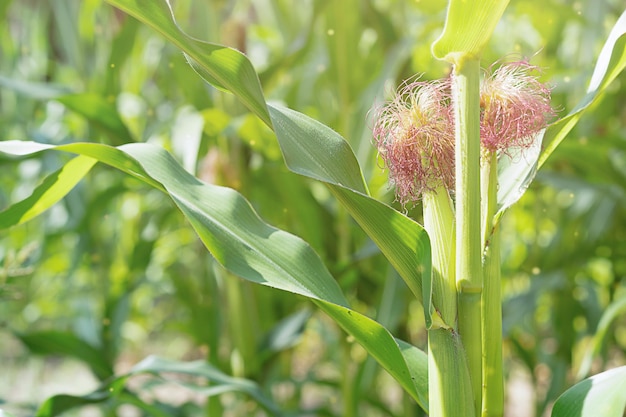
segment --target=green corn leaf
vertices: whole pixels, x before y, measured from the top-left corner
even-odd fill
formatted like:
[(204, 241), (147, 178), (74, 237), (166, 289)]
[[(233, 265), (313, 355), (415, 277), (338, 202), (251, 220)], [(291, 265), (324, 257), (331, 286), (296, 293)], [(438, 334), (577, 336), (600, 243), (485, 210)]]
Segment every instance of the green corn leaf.
[[(138, 178), (166, 192), (177, 204), (216, 259), (232, 272), (249, 280), (309, 297), (347, 306), (347, 302), (338, 286), (317, 255), (305, 242), (295, 236), (269, 226), (260, 219), (251, 206), (241, 195), (232, 189), (204, 183), (185, 171), (170, 154), (161, 148), (147, 144), (129, 144), (116, 148), (105, 145), (89, 143), (77, 143), (57, 146), (45, 145), (32, 142), (0, 141), (0, 152), (11, 153), (15, 148), (19, 154), (24, 154), (24, 148), (31, 144), (34, 152), (47, 148), (88, 155)], [(13, 218), (19, 215), (15, 207), (27, 207), (19, 202), (7, 211), (0, 213), (0, 224), (5, 223), (7, 212)]]
[[(109, 2), (124, 10), (159, 31), (191, 57), (190, 65), (208, 82), (228, 90), (239, 97), (255, 114), (274, 128), (287, 166), (292, 171), (336, 186), (331, 188), (336, 196), (396, 268), (418, 299), (422, 300), (422, 277), (430, 277), (430, 248), (427, 234), (418, 224), (390, 207), (368, 197), (367, 192), (357, 160), (346, 141), (331, 129), (295, 111), (270, 106), (268, 112), (257, 77), (249, 76), (242, 79), (240, 74), (255, 70), (245, 56), (230, 48), (223, 57), (212, 52), (219, 46), (198, 41), (186, 35), (178, 28), (169, 8), (162, 1), (114, 0)], [(365, 206), (371, 207), (375, 206), (379, 215), (373, 215), (370, 210), (364, 210)], [(400, 227), (390, 229), (384, 227), (388, 222)], [(393, 235), (400, 229), (401, 236)], [(251, 85), (253, 78), (256, 85)]]
[(241, 101), (267, 124), (271, 125), (268, 112), (258, 78), (257, 74), (249, 60), (241, 53), (233, 49), (220, 45), (204, 42), (188, 36), (182, 31), (175, 21), (169, 4), (162, 0), (106, 0), (112, 5), (122, 10), (158, 31), (171, 42), (179, 48), (184, 51), (190, 63), (199, 62), (204, 71), (203, 75), (209, 79), (211, 84), (221, 89), (228, 90), (237, 96)]
[(554, 417), (595, 417), (599, 416), (606, 417), (623, 417), (626, 406), (626, 366), (622, 366), (602, 373), (582, 381), (569, 389), (556, 400), (551, 416)]
[(435, 57), (457, 65), (468, 59), (478, 59), (491, 36), (507, 5), (510, 0), (449, 0), (447, 14), (443, 32), (437, 40), (432, 44), (432, 52)]
[(430, 277), (430, 246), (427, 234), (419, 224), (386, 205), (368, 196), (359, 165), (348, 143), (338, 134), (322, 124), (294, 111), (266, 105), (258, 79), (251, 64), (244, 55), (234, 50), (196, 40), (183, 33), (178, 27), (170, 9), (164, 1), (132, 0), (110, 0), (109, 2), (154, 28), (175, 44), (190, 58), (190, 63), (197, 73), (208, 82), (220, 88), (226, 89), (240, 98), (249, 109), (274, 129), (288, 168), (292, 171), (330, 184), (331, 190), (394, 266), (418, 299), (422, 301), (422, 279)]
[(291, 109), (269, 106), (270, 113), (276, 134), (288, 168), (296, 173), (325, 182), (335, 184), (367, 195), (367, 189), (357, 160), (352, 150), (346, 141), (336, 132), (319, 122)]
[[(230, 271), (249, 280), (309, 297), (351, 335), (396, 378), (421, 406), (426, 407), (426, 396), (423, 387), (416, 387), (415, 383), (426, 371), (425, 367), (413, 369), (407, 367), (406, 361), (390, 333), (376, 322), (346, 307), (347, 303), (336, 283), (315, 253), (300, 239), (271, 227), (262, 222), (243, 198), (233, 190), (201, 183), (183, 170), (163, 149), (138, 144), (131, 144), (121, 147), (140, 162), (150, 176), (160, 182), (186, 216), (205, 244), (217, 259)], [(225, 247), (230, 234), (236, 234), (245, 243), (234, 242), (231, 247)], [(228, 235), (220, 234), (221, 229), (213, 225), (218, 222), (224, 224)], [(260, 262), (252, 251), (268, 252)], [(277, 266), (287, 278), (280, 280), (275, 277)], [(214, 188), (221, 197), (217, 197), (208, 192), (208, 188)], [(220, 213), (217, 221), (211, 218), (216, 215), (207, 213)], [(232, 200), (232, 204), (225, 204), (227, 200)]]
[[(385, 254), (415, 294), (421, 300), (422, 276), (430, 278), (430, 248), (427, 234), (417, 223), (388, 206), (369, 197), (356, 158), (346, 141), (330, 129), (296, 112), (272, 107), (270, 116), (254, 69), (245, 56), (232, 49), (199, 41), (184, 34), (177, 25), (166, 2), (141, 0), (110, 0), (111, 3), (151, 26), (184, 51), (193, 67), (207, 82), (233, 93), (254, 113), (270, 127), (274, 127), (285, 159), (293, 171), (328, 183), (333, 193)], [(247, 279), (301, 294), (317, 300), (320, 307), (333, 317), (400, 382), (422, 407), (426, 407), (426, 389), (415, 384), (426, 372), (426, 368), (400, 354), (391, 355), (387, 352), (399, 352), (398, 344), (383, 327), (353, 311), (380, 336), (373, 340), (356, 325), (345, 315), (345, 300), (338, 298), (340, 293), (318, 294), (316, 290), (333, 287), (326, 280), (330, 276), (324, 268), (316, 278), (314, 287), (310, 288), (300, 282), (301, 276), (290, 276), (288, 270), (282, 269), (279, 278), (264, 276), (247, 263), (253, 260), (263, 273), (275, 272), (274, 257), (290, 257), (282, 249), (293, 251), (299, 248), (308, 253), (301, 245), (263, 248), (272, 252), (259, 257), (249, 244), (265, 243), (263, 233), (274, 230), (260, 221), (243, 198), (231, 190), (211, 191), (206, 194), (190, 195), (181, 186), (193, 185), (202, 188), (194, 177), (189, 176), (179, 184), (161, 183), (153, 177), (162, 168), (173, 169), (171, 164), (152, 166), (157, 171), (147, 173), (145, 165), (139, 166), (135, 159), (122, 157), (124, 153), (110, 147), (100, 148), (104, 156), (98, 159), (122, 170), (168, 193), (187, 216), (216, 258), (225, 264), (227, 268)], [(215, 225), (205, 211), (190, 203), (202, 203), (226, 197), (233, 206), (246, 208), (247, 220), (255, 219), (260, 223), (249, 229), (262, 234), (250, 242), (238, 240), (241, 236), (223, 235), (234, 240), (231, 247), (215, 238), (208, 226), (220, 228), (220, 218)], [(95, 152), (94, 144), (79, 144), (77, 149), (68, 144), (57, 149), (83, 154)], [(138, 149), (128, 145), (121, 150), (129, 153)], [(288, 258), (283, 266), (293, 267)], [(272, 237), (285, 232), (277, 231)], [(168, 187), (176, 188), (174, 194)], [(232, 219), (225, 222), (231, 226)]]
[(580, 119), (586, 110), (592, 106), (606, 89), (626, 67), (626, 12), (624, 12), (618, 20), (608, 37), (599, 56), (587, 93), (583, 98), (569, 114), (551, 125), (537, 136), (532, 147), (521, 154), (514, 152), (508, 156), (504, 156), (499, 160), (498, 167), (499, 186), (498, 193), (498, 218), (511, 206), (521, 198), (534, 178), (538, 168), (542, 166)]
[(405, 342), (394, 338), (385, 328), (375, 321), (357, 312), (341, 306), (318, 300), (316, 304), (331, 317), (349, 334), (378, 361), (380, 365), (396, 379), (409, 395), (426, 411), (428, 410), (428, 374), (427, 355), (421, 350)]
[(550, 126), (543, 137), (543, 151), (539, 158), (538, 166), (541, 167), (556, 148), (577, 123), (582, 115), (600, 96), (604, 91), (626, 67), (626, 10), (620, 17), (612, 29), (600, 53), (585, 96), (569, 114)]
[(140, 143), (128, 144), (116, 148), (101, 144), (77, 143), (57, 146), (45, 145), (32, 142), (0, 141), (0, 152), (16, 155), (27, 155), (30, 146), (32, 153), (47, 149), (53, 149), (86, 155), (119, 169), (167, 193), (185, 215), (211, 253), (225, 268), (247, 280), (304, 296), (311, 299), (364, 347), (407, 391), (423, 408), (427, 407), (426, 387), (417, 384), (427, 376), (425, 354), (418, 350), (401, 350), (396, 340), (383, 326), (361, 314), (348, 308), (346, 300), (339, 287), (318, 256), (307, 243), (295, 236), (270, 226), (262, 221), (245, 198), (232, 189), (204, 183), (185, 171), (166, 150), (153, 145)]
[[(271, 399), (266, 396), (255, 382), (240, 378), (231, 377), (203, 361), (186, 362), (169, 360), (153, 356), (149, 356), (135, 366), (127, 373), (112, 378), (96, 390), (83, 396), (61, 395), (52, 396), (44, 402), (36, 413), (36, 417), (51, 417), (59, 415), (73, 408), (85, 405), (96, 404), (116, 399), (118, 404), (129, 403), (136, 405), (145, 410), (150, 411), (150, 415), (165, 416), (170, 415), (156, 407), (145, 403), (129, 391), (125, 390), (127, 380), (132, 376), (149, 374), (159, 376), (161, 381), (169, 383), (176, 383), (201, 395), (210, 396), (231, 392), (239, 392), (249, 396), (274, 416), (283, 416), (278, 407)], [(200, 382), (184, 382), (172, 377), (172, 374), (180, 374), (192, 376), (205, 381), (210, 381), (210, 386)]]
[(300, 113), (287, 109), (269, 106), (276, 134), (288, 167), (293, 172), (319, 180), (329, 184), (331, 192), (340, 201), (361, 227), (376, 244), (398, 272), (418, 299), (422, 300), (422, 279), (430, 276), (431, 258), (429, 238), (424, 229), (417, 223), (388, 206), (368, 196), (358, 163), (348, 144), (340, 135), (324, 125)]
[(48, 209), (66, 195), (90, 170), (98, 160), (85, 156), (79, 156), (69, 161), (61, 168), (47, 177), (34, 191), (29, 197), (12, 206), (0, 214), (0, 229), (5, 229), (15, 225), (21, 224), (39, 215)]
[(262, 221), (243, 197), (232, 189), (204, 183), (189, 174), (162, 148), (145, 144), (127, 144), (119, 148), (139, 162), (149, 176), (160, 183), (185, 215), (209, 250), (218, 261), (233, 273), (257, 283), (268, 285), (315, 299), (319, 299), (346, 306), (347, 302), (340, 289), (315, 252), (303, 241), (297, 237), (272, 227)]

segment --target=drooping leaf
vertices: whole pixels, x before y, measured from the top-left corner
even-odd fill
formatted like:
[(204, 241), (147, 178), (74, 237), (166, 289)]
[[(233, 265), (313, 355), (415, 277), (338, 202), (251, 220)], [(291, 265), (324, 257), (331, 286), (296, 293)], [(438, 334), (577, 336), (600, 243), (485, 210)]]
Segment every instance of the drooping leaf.
[[(150, 144), (132, 143), (115, 148), (106, 145), (90, 143), (78, 143), (56, 146), (28, 142), (0, 141), (0, 152), (23, 155), (28, 154), (29, 144), (33, 152), (51, 148), (90, 156), (119, 169), (167, 193), (182, 211), (212, 254), (225, 268), (247, 280), (287, 291), (310, 298), (363, 346), (407, 391), (422, 407), (426, 407), (426, 387), (415, 385), (426, 377), (425, 361), (419, 362), (414, 358), (425, 353), (417, 350), (409, 350), (410, 356), (406, 358), (393, 337), (383, 326), (361, 314), (348, 308), (345, 298), (336, 282), (317, 255), (306, 242), (295, 236), (270, 226), (262, 221), (243, 196), (231, 189), (204, 183), (187, 172), (163, 149)], [(397, 223), (386, 221), (384, 225), (398, 227)], [(350, 192), (345, 195), (357, 196), (361, 194)]]
[(426, 411), (428, 410), (428, 378), (427, 357), (425, 353), (414, 346), (396, 339), (382, 326), (375, 321), (359, 313), (344, 307), (326, 302), (318, 301), (317, 305), (330, 316), (368, 352), (371, 356), (375, 358), (384, 369), (397, 380), (409, 395)]
[[(347, 308), (347, 302), (336, 283), (315, 253), (299, 238), (268, 226), (260, 220), (247, 201), (233, 190), (201, 183), (186, 172), (162, 149), (141, 144), (131, 144), (120, 147), (139, 161), (150, 176), (160, 182), (186, 216), (205, 244), (217, 259), (230, 271), (249, 280), (306, 296), (312, 299), (350, 334), (395, 377), (403, 386), (421, 405), (425, 406), (425, 396), (416, 389), (412, 373), (419, 375), (426, 370), (408, 368), (396, 342), (388, 331), (373, 320)], [(225, 247), (232, 240), (234, 234), (240, 241), (233, 241), (232, 247)]]
[(478, 59), (491, 36), (507, 5), (510, 0), (449, 0), (447, 14), (443, 32), (437, 40), (432, 44), (432, 52), (435, 57), (457, 65), (468, 59)]
[[(252, 76), (246, 77), (247, 84), (242, 84), (239, 78), (238, 68), (245, 72), (254, 71), (251, 64), (243, 54), (233, 50), (222, 56), (213, 52), (217, 46), (192, 39), (179, 29), (167, 5), (139, 7), (137, 0), (111, 0), (111, 4), (119, 7), (160, 32), (192, 58), (189, 64), (208, 82), (228, 90), (239, 97), (248, 108), (274, 129), (288, 167), (292, 171), (330, 184), (334, 194), (395, 267), (419, 300), (422, 300), (422, 278), (430, 279), (430, 245), (427, 234), (420, 225), (388, 206), (368, 196), (362, 174), (355, 156), (347, 142), (330, 128), (298, 112), (273, 106), (266, 107), (258, 79)], [(263, 100), (263, 105), (253, 104), (253, 100)], [(387, 224), (393, 224), (393, 228), (387, 228)], [(256, 86), (251, 85), (254, 78)], [(251, 90), (244, 94), (246, 88)]]
[[(52, 417), (79, 406), (101, 403), (115, 398), (118, 404), (130, 403), (135, 404), (139, 398), (126, 389), (126, 381), (133, 376), (150, 374), (159, 376), (162, 382), (176, 383), (207, 397), (224, 393), (233, 392), (243, 393), (249, 396), (274, 416), (283, 416), (278, 406), (266, 396), (255, 382), (240, 378), (231, 377), (204, 361), (185, 362), (168, 360), (154, 356), (150, 356), (137, 364), (127, 373), (112, 378), (96, 390), (83, 396), (63, 395), (52, 396), (45, 401), (36, 413), (36, 417)], [(181, 374), (193, 376), (202, 380), (195, 382), (182, 382), (171, 374)], [(141, 408), (150, 408), (149, 404), (144, 403)], [(156, 409), (151, 409), (151, 415), (155, 415)], [(169, 415), (162, 412), (156, 415)], [(210, 381), (208, 386), (203, 382)]]
[(331, 190), (394, 266), (418, 299), (422, 300), (422, 279), (430, 277), (430, 246), (427, 234), (419, 224), (386, 205), (369, 197), (357, 160), (347, 142), (338, 134), (322, 124), (298, 112), (273, 106), (266, 106), (257, 77), (249, 74), (255, 70), (245, 56), (237, 51), (199, 41), (188, 36), (179, 29), (170, 9), (165, 1), (129, 0), (110, 0), (109, 2), (149, 25), (164, 35), (191, 58), (189, 62), (199, 75), (211, 84), (229, 91), (239, 97), (248, 108), (274, 129), (288, 167), (294, 172), (331, 184)]
[(254, 282), (275, 287), (311, 298), (324, 300), (346, 306), (347, 302), (339, 287), (315, 252), (300, 238), (272, 227), (263, 222), (254, 211), (249, 203), (237, 192), (229, 188), (203, 183), (188, 173), (162, 148), (146, 144), (128, 144), (118, 148), (140, 163), (142, 167), (150, 177), (159, 182), (185, 215), (214, 257), (231, 272)]
[[(430, 249), (427, 234), (418, 224), (390, 207), (367, 196), (361, 173), (353, 153), (345, 140), (326, 127), (294, 111), (274, 112), (285, 116), (290, 120), (279, 125), (276, 131), (281, 148), (297, 154), (284, 154), (285, 160), (296, 161), (291, 167), (328, 183), (331, 190), (387, 257), (420, 300), (422, 277), (430, 278)], [(219, 88), (226, 89), (238, 96), (243, 103), (269, 126), (274, 126), (274, 120), (270, 116), (254, 69), (245, 56), (232, 49), (199, 41), (184, 34), (178, 27), (166, 2), (141, 0), (110, 0), (111, 3), (151, 26), (184, 51), (193, 67), (205, 80)], [(398, 352), (397, 344), (390, 334), (381, 326), (363, 316), (363, 320), (375, 328), (380, 336), (373, 340), (339, 310), (339, 304), (326, 304), (318, 301), (320, 307), (332, 316), (370, 352), (408, 391), (425, 408), (426, 393), (413, 382), (426, 372), (425, 368), (409, 369), (402, 354), (389, 355), (384, 352)], [(241, 253), (224, 253), (224, 247), (211, 233), (209, 226), (218, 228), (202, 210), (198, 211), (195, 205), (189, 206), (189, 202), (204, 202), (211, 193), (201, 196), (189, 196), (181, 189), (184, 198), (167, 190), (198, 232), (217, 258), (230, 263), (225, 266), (239, 274), (245, 273), (244, 278), (280, 288), (291, 281), (283, 290), (306, 292), (312, 288), (299, 288), (290, 277), (285, 282), (274, 278), (270, 281), (247, 263), (250, 256), (259, 255), (234, 235), (234, 247)], [(114, 148), (102, 149), (107, 158), (101, 160), (127, 172), (162, 190), (167, 187), (157, 181), (141, 167), (137, 167), (134, 159), (123, 162)], [(252, 213), (247, 202), (231, 190), (223, 193), (228, 196), (229, 202), (246, 209), (246, 213)], [(255, 257), (264, 272), (274, 271), (275, 265), (268, 265), (277, 254), (273, 253), (268, 257)], [(94, 150), (72, 148), (68, 145), (58, 149), (81, 153)], [(316, 141), (323, 146), (307, 149), (308, 141)], [(268, 226), (263, 223), (254, 231), (263, 233)], [(195, 178), (190, 177), (185, 185), (198, 185)], [(267, 236), (255, 236), (257, 246)], [(308, 152), (311, 160), (303, 158)], [(250, 214), (249, 220), (257, 215)], [(321, 276), (329, 276), (326, 271)]]
[(580, 382), (569, 389), (556, 400), (551, 416), (554, 417), (623, 417), (626, 406), (626, 366), (622, 366), (599, 374)]

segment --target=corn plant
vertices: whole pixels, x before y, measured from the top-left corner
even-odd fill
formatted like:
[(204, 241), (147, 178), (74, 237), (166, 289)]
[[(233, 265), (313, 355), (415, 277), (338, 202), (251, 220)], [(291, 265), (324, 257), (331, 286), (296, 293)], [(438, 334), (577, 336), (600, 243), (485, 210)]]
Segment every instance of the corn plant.
[[(503, 59), (481, 73), (481, 56), (509, 1), (498, 0), (450, 0), (442, 35), (432, 44), (432, 57), (450, 64), (450, 76), (439, 81), (407, 80), (388, 104), (373, 104), (373, 140), (402, 206), (423, 205), (423, 224), (372, 196), (354, 152), (344, 138), (329, 127), (304, 114), (270, 102), (264, 95), (258, 74), (247, 57), (236, 49), (195, 39), (182, 31), (167, 0), (106, 0), (111, 5), (153, 29), (183, 52), (186, 61), (204, 81), (216, 88), (230, 93), (275, 134), (287, 169), (322, 184), (380, 250), (422, 306), (428, 333), (427, 352), (398, 338), (378, 322), (354, 308), (321, 258), (305, 240), (264, 222), (244, 196), (231, 188), (209, 184), (193, 176), (162, 147), (145, 143), (128, 143), (129, 132), (104, 103), (99, 111), (112, 113), (107, 127), (119, 136), (120, 146), (91, 143), (46, 144), (33, 141), (0, 141), (0, 151), (11, 156), (26, 156), (40, 152), (59, 151), (78, 155), (44, 180), (31, 195), (0, 213), (0, 229), (15, 227), (33, 219), (64, 197), (101, 161), (169, 197), (191, 225), (211, 254), (230, 273), (254, 283), (306, 297), (363, 347), (398, 383), (423, 411), (432, 416), (502, 416), (504, 412), (504, 374), (502, 361), (501, 236), (499, 226), (503, 214), (522, 197), (541, 167), (584, 114), (626, 66), (626, 13), (621, 16), (605, 43), (584, 98), (568, 115), (560, 116), (550, 102), (551, 86), (540, 81), (540, 69), (525, 60)], [(232, 378), (204, 362), (191, 366), (150, 358), (123, 375), (115, 375), (111, 367), (95, 358), (92, 362), (104, 381), (101, 389), (84, 397), (55, 396), (39, 409), (38, 416), (53, 416), (78, 405), (101, 402), (116, 396), (124, 399), (126, 379), (138, 373), (188, 373), (252, 396), (272, 416), (284, 413), (250, 381)], [(619, 367), (585, 380), (564, 393), (554, 405), (552, 416), (593, 416), (601, 407), (605, 416), (621, 416), (626, 406), (626, 367)], [(81, 101), (89, 97), (66, 97), (61, 100), (81, 113)], [(93, 351), (85, 351), (84, 358), (97, 357)]]

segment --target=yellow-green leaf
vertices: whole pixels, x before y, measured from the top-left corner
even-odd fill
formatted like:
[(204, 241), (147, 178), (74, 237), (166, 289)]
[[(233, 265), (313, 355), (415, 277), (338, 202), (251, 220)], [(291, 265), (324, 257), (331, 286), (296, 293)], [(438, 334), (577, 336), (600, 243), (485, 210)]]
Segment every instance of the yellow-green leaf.
[(449, 62), (456, 65), (461, 65), (466, 59), (478, 59), (491, 36), (507, 5), (510, 0), (450, 0), (448, 7), (446, 20), (442, 35), (432, 44), (432, 52), (435, 57)]

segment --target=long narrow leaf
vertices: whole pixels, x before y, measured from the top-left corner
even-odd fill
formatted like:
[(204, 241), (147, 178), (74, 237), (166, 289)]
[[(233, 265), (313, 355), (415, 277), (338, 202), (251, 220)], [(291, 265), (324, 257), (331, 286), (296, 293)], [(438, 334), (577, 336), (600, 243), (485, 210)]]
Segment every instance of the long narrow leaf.
[[(331, 190), (394, 266), (420, 301), (422, 300), (422, 279), (430, 277), (430, 245), (427, 234), (419, 224), (386, 205), (367, 196), (367, 192), (357, 160), (347, 142), (330, 128), (298, 112), (270, 106), (268, 111), (257, 77), (250, 74), (254, 69), (246, 57), (235, 50), (223, 51), (216, 45), (198, 41), (188, 36), (179, 29), (170, 9), (164, 0), (107, 0), (160, 32), (188, 55), (192, 66), (206, 81), (220, 88), (226, 89), (239, 97), (247, 107), (274, 129), (288, 168), (294, 172), (331, 184)], [(388, 224), (394, 224), (394, 228), (388, 228)]]
[[(258, 116), (274, 128), (288, 168), (294, 172), (331, 184), (337, 185), (336, 194), (346, 194), (342, 201), (348, 202), (347, 209), (359, 224), (368, 226), (365, 230), (377, 244), (384, 241), (394, 242), (394, 247), (380, 247), (381, 251), (385, 254), (416, 295), (421, 300), (422, 277), (430, 277), (430, 258), (429, 243), (427, 235), (420, 225), (387, 206), (368, 197), (358, 162), (346, 141), (338, 134), (322, 124), (292, 110), (269, 107), (269, 114), (257, 77), (247, 74), (255, 71), (248, 59), (237, 51), (229, 49), (223, 56), (214, 51), (218, 46), (198, 41), (184, 34), (177, 25), (170, 9), (165, 1), (129, 0), (109, 0), (109, 2), (156, 29), (186, 53), (191, 59), (190, 63), (206, 81), (235, 94)], [(402, 223), (414, 239), (406, 240), (390, 235), (391, 231), (380, 225), (379, 218), (358, 206), (367, 199), (370, 205), (378, 205), (385, 218), (396, 218), (393, 222)], [(357, 197), (347, 195), (356, 192)]]
[[(341, 291), (318, 257), (306, 243), (294, 236), (273, 228), (262, 222), (247, 201), (233, 190), (201, 183), (185, 171), (163, 149), (140, 144), (131, 144), (120, 147), (139, 161), (150, 176), (160, 182), (189, 220), (207, 247), (227, 269), (246, 279), (309, 297), (316, 301), (319, 307), (333, 318), (394, 376), (422, 407), (426, 408), (426, 397), (424, 387), (417, 387), (415, 381), (423, 380), (426, 367), (414, 369), (409, 368), (396, 342), (388, 331), (378, 323), (346, 307), (347, 303)], [(231, 240), (233, 235), (240, 236), (239, 240)], [(232, 247), (225, 246), (232, 241)], [(276, 268), (283, 274), (278, 275)]]
[(598, 98), (601, 94), (626, 67), (626, 10), (620, 17), (612, 29), (601, 51), (588, 88), (587, 93), (574, 109), (566, 116), (548, 128), (543, 138), (543, 145), (544, 149), (539, 158), (538, 164), (540, 168), (576, 124), (582, 115)]
[[(127, 381), (131, 376), (146, 374), (161, 376), (165, 382), (178, 382), (187, 388), (205, 396), (211, 396), (231, 392), (240, 392), (248, 395), (273, 415), (278, 416), (282, 415), (278, 407), (271, 399), (266, 396), (255, 382), (240, 378), (231, 377), (203, 361), (186, 362), (169, 360), (153, 356), (149, 356), (135, 366), (128, 372), (111, 379), (96, 390), (83, 396), (61, 395), (52, 396), (44, 402), (37, 412), (36, 417), (51, 417), (59, 415), (73, 408), (85, 405), (101, 403), (119, 396), (118, 403), (125, 403), (133, 400), (134, 395), (124, 390)], [(196, 383), (183, 383), (171, 377), (172, 374), (186, 374), (212, 383), (209, 387)], [(167, 415), (163, 411), (160, 415)]]
[(327, 183), (336, 198), (340, 201), (361, 227), (376, 244), (398, 272), (418, 299), (422, 302), (422, 279), (430, 277), (431, 258), (429, 238), (424, 229), (414, 221), (388, 206), (368, 196), (358, 163), (347, 143), (338, 133), (318, 122), (300, 113), (287, 109), (270, 106), (270, 112), (274, 124), (274, 128), (288, 167), (292, 171)]
[(142, 167), (150, 177), (159, 182), (185, 215), (207, 247), (218, 261), (232, 272), (251, 281), (275, 287), (311, 298), (324, 300), (347, 307), (347, 302), (336, 282), (311, 247), (298, 237), (272, 227), (263, 222), (243, 196), (229, 188), (204, 183), (188, 173), (162, 148), (146, 144), (127, 144), (118, 148), (140, 163)]
[(183, 212), (214, 257), (228, 270), (248, 280), (308, 297), (313, 300), (351, 335), (396, 378), (407, 391), (423, 408), (427, 407), (425, 386), (417, 385), (427, 377), (426, 359), (420, 362), (417, 358), (426, 354), (416, 349), (401, 349), (391, 334), (381, 325), (355, 311), (348, 309), (346, 300), (337, 284), (317, 255), (306, 242), (295, 236), (270, 226), (263, 222), (244, 198), (234, 190), (201, 182), (186, 171), (164, 149), (148, 144), (129, 144), (116, 148), (101, 144), (77, 143), (54, 147), (31, 142), (0, 141), (0, 152), (26, 155), (30, 145), (33, 153), (46, 149), (53, 149), (88, 155), (134, 176), (167, 193)]
[(541, 132), (534, 141), (535, 145), (530, 149), (521, 153), (503, 157), (499, 164), (498, 217), (507, 209), (520, 199), (534, 178), (538, 168), (542, 166), (557, 147), (578, 122), (586, 110), (592, 106), (606, 89), (626, 67), (626, 12), (624, 12), (615, 24), (604, 45), (597, 62), (587, 93), (570, 113)]

